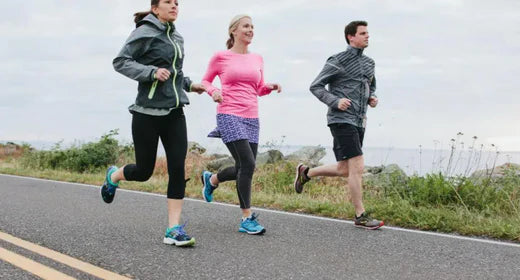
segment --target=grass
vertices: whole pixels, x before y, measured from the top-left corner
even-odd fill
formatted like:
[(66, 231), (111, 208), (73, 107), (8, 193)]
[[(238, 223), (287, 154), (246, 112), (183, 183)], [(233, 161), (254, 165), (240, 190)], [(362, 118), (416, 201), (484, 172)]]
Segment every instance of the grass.
[[(408, 228), (466, 235), (488, 237), (520, 242), (520, 170), (506, 170), (504, 177), (494, 179), (489, 177), (479, 180), (473, 180), (467, 177), (448, 177), (440, 173), (423, 176), (413, 176), (404, 180), (395, 174), (390, 174), (386, 181), (364, 180), (364, 200), (365, 206), (373, 216), (384, 220), (386, 224)], [(347, 182), (345, 178), (316, 178), (306, 184), (303, 194), (296, 194), (292, 186), (296, 162), (283, 161), (273, 164), (268, 164), (257, 167), (253, 178), (252, 205), (254, 206), (342, 219), (353, 219), (354, 210), (350, 202), (349, 192), (345, 187)], [(27, 158), (39, 158), (38, 151), (27, 150), (20, 156), (3, 157), (0, 161), (0, 173), (34, 177), (95, 185), (101, 185), (104, 177), (104, 168), (96, 168), (89, 166), (88, 161), (76, 159), (69, 167), (55, 160), (55, 155), (48, 152), (45, 156), (61, 167), (52, 169), (44, 161), (39, 167), (27, 163)], [(146, 182), (122, 182), (121, 187), (126, 189), (165, 194), (168, 180), (165, 158), (158, 158), (152, 178)], [(186, 177), (192, 179), (187, 183), (186, 196), (201, 199), (200, 173), (211, 158), (189, 151), (186, 163)], [(221, 183), (214, 195), (216, 201), (238, 204), (238, 200), (234, 182)], [(120, 148), (116, 163), (120, 166), (133, 161), (131, 147), (125, 146)], [(114, 149), (114, 143), (103, 138), (100, 140)], [(81, 172), (77, 171), (78, 162), (82, 162), (82, 166), (87, 167)], [(69, 151), (55, 151), (59, 155)], [(80, 150), (84, 148), (75, 146), (73, 149)], [(82, 156), (82, 152), (76, 152), (76, 156)], [(92, 148), (94, 144), (90, 143), (86, 147)]]

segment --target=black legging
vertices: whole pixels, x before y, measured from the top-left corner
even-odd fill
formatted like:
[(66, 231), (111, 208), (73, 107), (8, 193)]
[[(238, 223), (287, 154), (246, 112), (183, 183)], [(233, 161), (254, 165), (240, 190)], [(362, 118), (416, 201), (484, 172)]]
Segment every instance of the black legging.
[(221, 182), (236, 180), (236, 186), (241, 209), (249, 209), (251, 206), (251, 185), (253, 173), (254, 173), (258, 144), (249, 142), (248, 140), (240, 140), (232, 142), (226, 144), (235, 161), (235, 166), (229, 167), (224, 169), (217, 174), (217, 179)]
[(159, 136), (166, 153), (168, 172), (169, 178), (167, 194), (167, 198), (172, 199), (183, 199), (185, 194), (185, 161), (187, 150), (187, 134), (185, 117), (182, 108), (172, 110), (167, 116), (154, 116), (133, 112), (132, 125), (132, 133), (135, 151), (136, 164), (129, 164), (124, 167), (124, 175), (126, 180), (131, 181), (146, 181), (152, 176), (155, 165)]

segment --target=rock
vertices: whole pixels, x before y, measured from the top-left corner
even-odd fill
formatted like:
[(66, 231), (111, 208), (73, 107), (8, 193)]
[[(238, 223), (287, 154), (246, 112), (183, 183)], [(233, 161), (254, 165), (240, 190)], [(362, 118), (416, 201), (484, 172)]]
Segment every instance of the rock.
[(215, 159), (225, 158), (230, 157), (229, 155), (225, 154), (212, 154), (209, 156)]
[(262, 153), (258, 154), (256, 160), (256, 164), (257, 166), (267, 164), (271, 164), (283, 160), (283, 155), (280, 151), (276, 150), (269, 150), (269, 151)]
[(188, 150), (189, 152), (193, 152), (198, 154), (202, 154), (206, 152), (206, 149), (196, 142), (190, 142), (192, 141), (188, 142)]
[(402, 185), (406, 184), (408, 177), (404, 171), (396, 164), (389, 164), (391, 165), (377, 167), (373, 168), (367, 168), (370, 170), (363, 175), (363, 177), (367, 183), (377, 186), (386, 187), (398, 185)]
[(384, 166), (382, 165), (380, 166), (371, 167), (369, 166), (365, 166), (365, 172), (372, 174), (378, 174), (382, 172), (384, 168)]
[(520, 176), (520, 165), (518, 164), (511, 163), (508, 163), (498, 166), (493, 169), (488, 169), (475, 171), (470, 177), (470, 178), (475, 179), (481, 179), (486, 177), (497, 178), (501, 178), (505, 176), (507, 174), (512, 174), (516, 176)]
[(232, 157), (228, 156), (226, 157), (224, 157), (216, 159), (211, 161), (206, 164), (206, 169), (214, 173), (219, 171), (227, 167), (236, 165), (235, 164), (234, 160)]
[(285, 157), (285, 159), (293, 161), (302, 162), (312, 167), (320, 165), (319, 161), (326, 155), (325, 148), (318, 146), (306, 146), (292, 153)]

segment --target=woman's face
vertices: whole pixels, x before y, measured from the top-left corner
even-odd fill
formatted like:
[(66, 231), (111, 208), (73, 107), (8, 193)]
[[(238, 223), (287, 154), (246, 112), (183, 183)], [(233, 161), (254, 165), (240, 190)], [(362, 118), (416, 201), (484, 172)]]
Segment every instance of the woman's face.
[(152, 11), (158, 18), (161, 22), (172, 22), (176, 20), (178, 15), (178, 1), (176, 0), (160, 0), (158, 5), (154, 7), (152, 7)]
[(254, 35), (253, 31), (254, 27), (252, 23), (252, 20), (248, 17), (243, 17), (245, 18), (241, 18), (235, 31), (233, 32), (232, 33), (234, 37), (235, 42), (240, 41), (244, 42), (246, 44), (250, 44)]

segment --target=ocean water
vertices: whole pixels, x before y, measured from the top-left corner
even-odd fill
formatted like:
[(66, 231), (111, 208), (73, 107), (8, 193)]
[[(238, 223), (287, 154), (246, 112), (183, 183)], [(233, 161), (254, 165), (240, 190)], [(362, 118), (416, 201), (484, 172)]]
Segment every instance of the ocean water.
[[(376, 166), (392, 164), (397, 164), (409, 175), (415, 174), (422, 175), (429, 173), (440, 173), (454, 175), (470, 175), (477, 170), (487, 169), (507, 163), (513, 163), (520, 164), (520, 152), (516, 151), (510, 152), (482, 151), (460, 150), (454, 150), (453, 155), (451, 150), (416, 149), (394, 148), (382, 148), (366, 147), (363, 148), (365, 163), (368, 166)], [(327, 155), (320, 162), (324, 164), (330, 164), (336, 162), (332, 149), (332, 147), (324, 146)], [(278, 148), (285, 156), (301, 148), (303, 146), (282, 146)], [(260, 152), (267, 150), (269, 148), (261, 147)]]
[[(471, 175), (474, 171), (479, 170), (487, 169), (507, 163), (513, 163), (520, 164), (520, 151), (499, 151), (499, 152), (488, 150), (481, 151), (465, 149), (466, 150), (455, 150), (453, 154), (451, 150), (447, 150), (393, 148), (363, 147), (365, 163), (368, 166), (376, 166), (392, 164), (397, 164), (409, 175), (415, 174), (422, 175), (429, 173), (436, 173), (440, 172), (451, 175)], [(207, 154), (217, 153), (230, 155), (224, 144), (222, 144), (220, 140), (216, 140), (202, 145), (207, 149)], [(303, 147), (298, 145), (286, 145), (270, 146), (260, 145), (259, 152), (264, 152), (270, 149), (276, 149), (287, 155)], [(331, 146), (323, 146), (327, 154), (319, 161), (324, 164), (330, 164), (336, 162)], [(41, 142), (28, 142), (37, 149), (51, 149), (56, 143), (39, 141)], [(164, 156), (164, 151), (160, 143), (158, 151), (158, 156)], [(66, 144), (61, 147), (67, 147)], [(0, 141), (4, 143), (8, 141)]]

